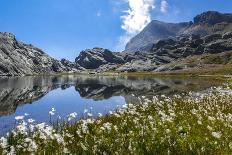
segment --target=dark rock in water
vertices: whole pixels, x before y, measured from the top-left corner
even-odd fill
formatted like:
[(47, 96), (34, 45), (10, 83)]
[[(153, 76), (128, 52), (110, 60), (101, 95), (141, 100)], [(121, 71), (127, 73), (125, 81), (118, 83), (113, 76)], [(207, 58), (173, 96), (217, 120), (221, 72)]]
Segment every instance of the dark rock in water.
[(77, 69), (75, 68), (69, 69), (59, 61), (53, 58), (52, 58), (46, 54), (41, 50), (29, 44), (25, 44), (17, 41), (15, 37), (15, 36), (10, 33), (0, 33), (0, 76), (18, 76), (27, 75), (40, 74), (56, 72), (76, 71)]
[(114, 53), (106, 49), (100, 48), (92, 48), (94, 49), (89, 49), (82, 51), (78, 57), (76, 58), (75, 62), (81, 66), (87, 69), (95, 69), (104, 64), (112, 63), (113, 64), (123, 64), (124, 62), (123, 58), (116, 53)]

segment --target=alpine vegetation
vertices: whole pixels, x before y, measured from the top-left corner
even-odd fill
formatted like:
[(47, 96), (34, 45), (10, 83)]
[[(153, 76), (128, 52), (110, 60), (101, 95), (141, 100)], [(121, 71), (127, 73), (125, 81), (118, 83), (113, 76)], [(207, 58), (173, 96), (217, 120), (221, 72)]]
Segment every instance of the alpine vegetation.
[[(151, 99), (146, 97), (140, 97), (140, 104), (126, 104), (121, 108), (104, 116), (100, 115), (94, 118), (92, 114), (85, 110), (87, 116), (81, 120), (77, 120), (78, 113), (72, 113), (64, 119), (58, 119), (58, 121), (54, 121), (50, 124), (41, 123), (37, 124), (33, 119), (26, 116), (15, 117), (18, 124), (7, 136), (0, 139), (0, 154), (93, 154), (167, 154), (171, 153), (186, 154), (232, 154), (232, 90), (230, 86), (224, 86), (222, 87), (216, 87), (201, 93), (190, 93), (168, 97), (163, 95), (159, 96), (155, 96)], [(55, 116), (55, 108), (49, 112), (51, 118)]]

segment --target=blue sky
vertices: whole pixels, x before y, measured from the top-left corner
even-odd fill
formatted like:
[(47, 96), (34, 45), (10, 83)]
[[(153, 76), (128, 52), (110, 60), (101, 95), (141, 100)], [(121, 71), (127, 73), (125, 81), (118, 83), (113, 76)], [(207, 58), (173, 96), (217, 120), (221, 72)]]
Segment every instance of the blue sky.
[[(137, 33), (150, 19), (156, 19), (171, 22), (190, 21), (195, 15), (208, 10), (214, 10), (222, 12), (232, 12), (232, 0), (143, 0), (148, 2), (142, 5), (153, 3), (151, 8), (132, 6), (141, 3), (135, 2), (140, 0), (0, 0), (0, 32), (10, 32), (16, 35), (17, 39), (26, 43), (30, 43), (42, 49), (50, 55), (58, 59), (65, 58), (72, 60), (74, 60), (81, 50), (88, 48), (98, 47), (102, 47), (114, 50), (122, 48), (120, 41), (120, 38), (127, 36), (131, 37)], [(125, 13), (125, 10), (129, 10), (138, 14), (142, 13), (144, 19), (139, 22), (132, 23), (124, 21), (129, 19), (122, 18), (123, 15), (128, 17), (128, 13)], [(146, 12), (135, 10), (139, 8), (146, 9)], [(127, 31), (131, 28), (133, 32)], [(124, 24), (124, 29), (121, 28)], [(142, 24), (139, 26), (135, 24)]]

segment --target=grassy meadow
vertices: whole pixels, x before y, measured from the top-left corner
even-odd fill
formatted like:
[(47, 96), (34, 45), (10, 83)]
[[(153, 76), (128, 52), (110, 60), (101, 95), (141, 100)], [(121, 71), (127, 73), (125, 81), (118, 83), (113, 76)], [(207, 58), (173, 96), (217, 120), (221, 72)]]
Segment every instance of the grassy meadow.
[[(216, 87), (204, 92), (184, 94), (168, 97), (163, 95), (159, 96), (154, 96), (151, 100), (144, 96), (140, 98), (140, 103), (136, 104), (128, 103), (121, 108), (103, 117), (100, 113), (97, 118), (92, 116), (92, 114), (85, 111), (88, 117), (81, 120), (76, 120), (77, 113), (71, 113), (66, 119), (58, 119), (50, 124), (38, 123), (32, 119), (22, 116), (16, 117), (17, 123), (16, 127), (4, 137), (0, 138), (0, 153), (3, 154), (113, 154), (117, 155), (126, 154), (215, 154), (232, 154), (232, 88), (228, 85), (221, 87)], [(56, 113), (54, 108), (49, 112), (50, 118)]]

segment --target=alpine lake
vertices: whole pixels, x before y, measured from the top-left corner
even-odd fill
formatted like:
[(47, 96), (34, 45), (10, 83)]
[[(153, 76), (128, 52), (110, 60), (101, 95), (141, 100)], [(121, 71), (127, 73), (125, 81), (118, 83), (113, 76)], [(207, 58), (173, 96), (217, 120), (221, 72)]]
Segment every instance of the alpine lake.
[[(164, 95), (171, 96), (177, 94), (184, 94), (190, 92), (203, 92), (214, 86), (219, 86), (223, 84), (223, 81), (212, 78), (196, 77), (187, 77), (183, 78), (172, 76), (168, 77), (142, 76), (109, 76), (87, 75), (61, 75), (57, 76), (33, 76), (4, 78), (0, 78), (0, 136), (5, 134), (15, 127), (17, 116), (22, 116), (28, 119), (33, 119), (37, 122), (44, 122), (48, 123), (52, 120), (55, 120), (61, 118), (66, 118), (69, 113), (76, 112), (77, 114), (77, 119), (82, 119), (86, 117), (88, 112), (91, 112), (95, 118), (100, 114), (105, 115), (116, 110), (126, 104), (130, 103), (135, 104), (140, 102), (140, 98), (151, 98), (157, 95)], [(49, 112), (52, 108), (55, 112), (55, 114), (51, 116)]]

